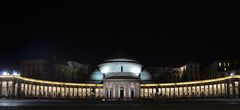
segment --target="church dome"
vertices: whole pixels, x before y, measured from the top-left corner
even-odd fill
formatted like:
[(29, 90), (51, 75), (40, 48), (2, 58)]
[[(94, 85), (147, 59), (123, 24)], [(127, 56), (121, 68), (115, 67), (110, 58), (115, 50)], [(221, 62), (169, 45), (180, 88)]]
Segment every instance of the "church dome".
[[(143, 69), (143, 65), (139, 63), (140, 62), (136, 60), (129, 55), (124, 53), (125, 52), (118, 52), (111, 55), (103, 61), (104, 62), (100, 64), (96, 67), (98, 68), (93, 74), (91, 77), (92, 80), (97, 80), (95, 79), (101, 80), (105, 77), (106, 78), (111, 76), (119, 75), (119, 73), (123, 74), (123, 73), (128, 76), (131, 77), (141, 78), (143, 80), (147, 79), (148, 81), (150, 74), (144, 70)], [(147, 74), (147, 78), (146, 75), (143, 74)]]
[(118, 51), (112, 54), (104, 60), (104, 62), (119, 61), (128, 61), (139, 62), (137, 60), (130, 55), (128, 54), (124, 51)]

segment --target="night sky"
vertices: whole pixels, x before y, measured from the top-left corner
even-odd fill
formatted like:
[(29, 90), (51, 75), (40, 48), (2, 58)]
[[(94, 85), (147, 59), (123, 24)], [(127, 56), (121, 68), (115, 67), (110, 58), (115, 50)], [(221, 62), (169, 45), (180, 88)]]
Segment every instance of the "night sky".
[(20, 61), (24, 59), (39, 58), (52, 58), (55, 56), (59, 59), (75, 60), (81, 63), (96, 65), (111, 54), (119, 50), (123, 50), (138, 60), (144, 65), (149, 66), (167, 66), (183, 64), (189, 61), (199, 62), (202, 66), (208, 64), (215, 60), (235, 59), (239, 59), (240, 54), (239, 47), (239, 42), (236, 37), (229, 31), (228, 26), (230, 25), (216, 24), (83, 24), (88, 22), (79, 20), (80, 17), (72, 16), (63, 16), (51, 15), (51, 11), (46, 10), (47, 14), (40, 13), (40, 14), (35, 13), (34, 15), (18, 15), (13, 18), (6, 18), (1, 24), (0, 33), (1, 39), (0, 48), (1, 52), (0, 57), (0, 67), (10, 67), (19, 65)]

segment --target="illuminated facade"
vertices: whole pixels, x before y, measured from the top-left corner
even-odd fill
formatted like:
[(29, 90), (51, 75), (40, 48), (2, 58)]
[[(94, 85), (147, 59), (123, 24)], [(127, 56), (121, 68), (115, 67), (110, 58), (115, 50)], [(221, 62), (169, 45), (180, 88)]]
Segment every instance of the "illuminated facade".
[(104, 98), (111, 99), (130, 99), (139, 98), (140, 94), (140, 82), (139, 78), (135, 77), (127, 76), (125, 72), (120, 72), (122, 73), (117, 73), (122, 75), (108, 77), (103, 80), (103, 84)]
[(150, 99), (155, 98), (159, 99), (172, 98), (190, 98), (199, 97), (197, 98), (206, 97), (240, 97), (240, 70), (225, 71), (232, 74), (227, 76), (219, 78), (204, 80), (189, 81), (185, 82), (163, 83), (156, 83), (146, 82), (147, 80), (151, 80), (151, 76), (149, 72), (140, 64), (137, 61), (125, 58), (116, 58), (107, 60), (100, 64), (98, 66), (91, 76), (92, 80), (94, 80), (98, 83), (79, 83), (61, 82), (42, 80), (33, 79), (24, 77), (14, 74), (4, 74), (0, 75), (0, 97), (17, 98), (40, 98), (79, 99), (93, 99), (115, 100), (122, 99), (126, 100), (139, 99)]
[[(56, 82), (40, 80), (26, 78), (19, 76), (9, 75), (4, 76), (0, 76), (0, 97), (17, 98), (63, 98), (68, 99), (66, 98), (85, 99), (92, 98), (105, 99), (128, 98), (132, 99), (139, 98), (184, 98), (205, 97), (239, 97), (240, 85), (240, 75), (233, 75), (225, 77), (214, 79), (195, 81), (188, 82), (166, 83), (141, 84), (139, 84), (137, 79), (131, 80), (132, 79), (125, 80), (127, 79), (110, 79), (110, 81), (105, 82), (102, 84), (73, 83), (63, 82)], [(112, 88), (112, 92), (105, 92)], [(240, 70), (234, 72), (239, 74)], [(125, 86), (128, 86), (128, 89), (124, 89)], [(126, 95), (120, 95), (124, 93)], [(131, 91), (135, 91), (134, 93)]]

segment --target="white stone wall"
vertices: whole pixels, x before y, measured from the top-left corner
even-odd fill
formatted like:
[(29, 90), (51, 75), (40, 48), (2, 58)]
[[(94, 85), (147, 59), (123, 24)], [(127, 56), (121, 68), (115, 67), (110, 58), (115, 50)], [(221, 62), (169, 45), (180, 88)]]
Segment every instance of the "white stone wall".
[[(104, 98), (120, 98), (120, 88), (123, 87), (124, 87), (124, 98), (131, 98), (131, 89), (135, 90), (134, 91), (134, 98), (139, 98), (140, 84), (138, 81), (139, 80), (133, 79), (105, 79), (103, 85), (105, 86), (103, 87), (104, 93)], [(112, 92), (109, 91), (113, 90), (112, 91)], [(112, 93), (112, 95), (109, 94)]]

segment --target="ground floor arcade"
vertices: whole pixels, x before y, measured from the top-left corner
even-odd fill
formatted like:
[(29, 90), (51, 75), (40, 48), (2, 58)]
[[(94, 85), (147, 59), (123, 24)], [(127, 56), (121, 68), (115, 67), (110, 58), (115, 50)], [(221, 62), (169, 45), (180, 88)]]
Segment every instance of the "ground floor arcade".
[[(104, 84), (96, 84), (78, 83), (58, 82), (39, 80), (17, 76), (8, 75), (10, 76), (0, 76), (0, 96), (10, 98), (76, 98), (80, 99), (93, 98), (112, 98), (105, 95), (109, 95), (104, 88)], [(240, 97), (240, 75), (233, 75), (221, 78), (205, 80), (188, 82), (166, 83), (144, 84), (140, 84), (140, 86), (134, 86), (136, 93), (131, 97), (131, 89), (126, 90), (130, 96), (128, 98), (182, 98), (205, 97)], [(119, 98), (121, 98), (120, 93), (123, 88), (118, 88), (119, 92)]]

